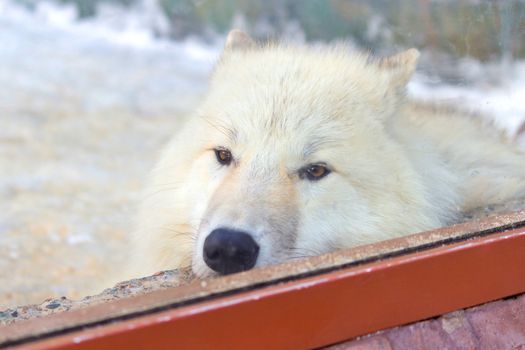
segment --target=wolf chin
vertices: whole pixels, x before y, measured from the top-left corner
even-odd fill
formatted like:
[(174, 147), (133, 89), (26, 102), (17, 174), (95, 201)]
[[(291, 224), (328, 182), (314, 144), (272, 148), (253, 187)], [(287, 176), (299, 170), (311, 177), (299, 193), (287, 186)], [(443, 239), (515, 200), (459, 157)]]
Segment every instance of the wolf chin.
[(525, 155), (477, 118), (449, 109), (431, 107), (414, 103), (405, 98), (405, 87), (416, 66), (419, 52), (412, 49), (384, 59), (375, 59), (366, 54), (353, 53), (343, 45), (326, 48), (272, 44), (258, 44), (242, 32), (235, 30), (229, 34), (225, 48), (211, 78), (209, 91), (200, 107), (167, 146), (153, 171), (143, 201), (136, 229), (130, 276), (148, 275), (160, 270), (191, 268), (198, 277), (232, 273), (279, 262), (374, 242), (450, 224), (457, 220), (459, 212), (525, 195)]

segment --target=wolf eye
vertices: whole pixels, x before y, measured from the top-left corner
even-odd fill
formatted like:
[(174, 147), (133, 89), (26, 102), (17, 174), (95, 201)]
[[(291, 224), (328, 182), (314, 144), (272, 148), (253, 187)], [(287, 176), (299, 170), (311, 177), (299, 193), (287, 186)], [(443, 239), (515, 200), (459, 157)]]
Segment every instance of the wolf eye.
[(300, 170), (299, 174), (301, 178), (306, 178), (311, 181), (316, 181), (326, 176), (331, 172), (325, 165), (321, 164), (311, 164)]
[(230, 165), (230, 164), (232, 161), (232, 155), (230, 151), (225, 149), (214, 149), (215, 154), (218, 162), (222, 165)]

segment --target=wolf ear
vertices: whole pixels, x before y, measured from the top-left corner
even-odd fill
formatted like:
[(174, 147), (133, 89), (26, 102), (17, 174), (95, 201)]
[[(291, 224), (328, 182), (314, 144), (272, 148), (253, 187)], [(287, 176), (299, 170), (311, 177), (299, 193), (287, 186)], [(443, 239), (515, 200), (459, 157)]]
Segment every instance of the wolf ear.
[(225, 47), (225, 51), (236, 50), (245, 50), (256, 47), (255, 41), (246, 33), (238, 29), (234, 29), (229, 32), (227, 37)]
[(412, 48), (389, 57), (384, 58), (379, 61), (379, 67), (389, 72), (390, 78), (390, 83), (392, 87), (397, 88), (404, 87), (408, 82), (416, 68), (418, 59), (420, 55), (419, 50)]

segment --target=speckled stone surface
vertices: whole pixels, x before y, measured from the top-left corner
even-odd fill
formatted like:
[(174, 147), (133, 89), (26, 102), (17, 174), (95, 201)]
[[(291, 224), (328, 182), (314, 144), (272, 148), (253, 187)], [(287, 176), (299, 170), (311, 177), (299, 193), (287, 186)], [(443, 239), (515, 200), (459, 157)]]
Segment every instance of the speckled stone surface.
[(16, 307), (0, 311), (0, 326), (10, 324), (16, 322), (80, 308), (130, 296), (135, 295), (144, 294), (152, 290), (158, 290), (178, 286), (191, 280), (191, 274), (187, 273), (181, 273), (175, 270), (159, 272), (155, 275), (123, 282), (119, 283), (113, 287), (105, 290), (100, 294), (92, 296), (88, 296), (80, 300), (72, 300), (65, 297), (46, 299), (43, 303)]
[(459, 222), (466, 222), (472, 220), (485, 218), (491, 215), (501, 214), (511, 212), (516, 212), (525, 209), (525, 198), (511, 200), (503, 204), (494, 205), (490, 205), (486, 207), (476, 209), (476, 210), (463, 214)]

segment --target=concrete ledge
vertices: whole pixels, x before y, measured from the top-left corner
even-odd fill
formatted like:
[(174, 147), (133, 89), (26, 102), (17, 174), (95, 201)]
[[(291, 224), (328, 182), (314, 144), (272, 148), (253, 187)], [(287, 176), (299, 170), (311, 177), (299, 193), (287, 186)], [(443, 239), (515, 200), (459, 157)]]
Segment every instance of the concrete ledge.
[(97, 295), (92, 296), (88, 296), (80, 300), (72, 300), (65, 297), (47, 299), (40, 304), (27, 305), (0, 311), (0, 326), (22, 321), (41, 317), (66, 311), (81, 309), (86, 307), (147, 293), (156, 290), (161, 290), (186, 284), (192, 279), (189, 273), (183, 273), (176, 270), (158, 272), (154, 275), (132, 280), (121, 282)]

